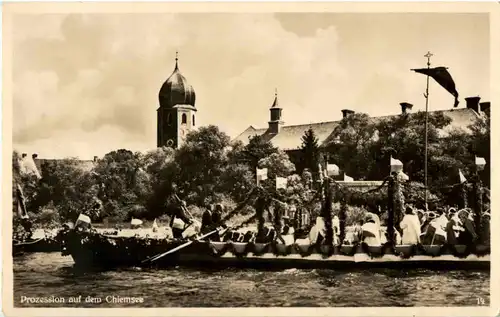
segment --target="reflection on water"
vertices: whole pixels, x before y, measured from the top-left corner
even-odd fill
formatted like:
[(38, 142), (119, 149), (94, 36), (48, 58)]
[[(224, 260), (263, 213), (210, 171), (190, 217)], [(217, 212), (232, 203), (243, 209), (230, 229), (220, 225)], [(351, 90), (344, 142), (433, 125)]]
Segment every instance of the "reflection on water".
[[(278, 271), (260, 271), (248, 269), (200, 270), (179, 268), (166, 270), (149, 270), (131, 269), (118, 271), (77, 273), (72, 268), (73, 262), (71, 257), (64, 257), (57, 253), (44, 254), (40, 253), (14, 258), (14, 307), (198, 307), (223, 306), (227, 307), (284, 306), (323, 306), (338, 307), (381, 306), (476, 306), (481, 296), (489, 306), (489, 287), (490, 273), (486, 271), (459, 271), (401, 270), (387, 269), (344, 271), (322, 270), (301, 270), (293, 269)], [(64, 297), (67, 303), (35, 304), (21, 303), (21, 297)], [(143, 303), (109, 303), (105, 301), (106, 296), (143, 298)], [(101, 303), (68, 303), (68, 298), (81, 295), (84, 300), (88, 296), (102, 299)]]

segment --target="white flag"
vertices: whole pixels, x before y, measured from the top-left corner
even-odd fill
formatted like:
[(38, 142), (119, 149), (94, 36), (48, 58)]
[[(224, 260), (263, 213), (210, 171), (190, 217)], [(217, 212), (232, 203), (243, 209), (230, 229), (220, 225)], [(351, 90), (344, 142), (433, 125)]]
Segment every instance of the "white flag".
[(335, 164), (327, 164), (327, 175), (330, 176), (335, 176), (339, 175), (339, 167)]
[(257, 168), (256, 173), (258, 181), (259, 180), (265, 180), (267, 179), (268, 169), (266, 168), (261, 169)]
[(344, 175), (344, 181), (349, 182), (351, 182), (355, 180), (351, 177), (345, 174)]
[(76, 223), (81, 222), (89, 224), (91, 224), (91, 220), (89, 216), (82, 214), (80, 214), (77, 219)]
[(277, 189), (281, 188), (286, 189), (287, 185), (287, 178), (277, 177), (276, 178), (276, 189)]
[(131, 225), (135, 225), (137, 226), (142, 224), (143, 222), (139, 219), (132, 218), (131, 223)]
[(400, 173), (403, 169), (403, 164), (400, 160), (396, 159), (394, 159), (391, 155), (390, 159), (391, 173), (394, 172)]
[(486, 165), (486, 162), (484, 158), (482, 157), (475, 157), (475, 164), (478, 165)]
[(466, 182), (467, 181), (461, 170), (459, 168), (459, 174), (460, 182), (461, 184)]

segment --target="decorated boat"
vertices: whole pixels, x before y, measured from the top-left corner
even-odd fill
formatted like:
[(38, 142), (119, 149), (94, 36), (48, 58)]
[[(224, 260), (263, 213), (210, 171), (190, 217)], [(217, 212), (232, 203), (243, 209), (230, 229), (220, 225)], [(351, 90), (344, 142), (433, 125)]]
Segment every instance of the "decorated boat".
[(110, 269), (121, 267), (159, 267), (163, 268), (175, 266), (216, 267), (284, 268), (330, 268), (335, 269), (361, 267), (369, 268), (376, 267), (458, 269), (490, 269), (490, 247), (483, 245), (470, 246), (458, 245), (398, 245), (392, 248), (388, 245), (375, 247), (363, 244), (336, 246), (269, 243), (256, 243), (228, 242), (172, 240), (130, 237), (117, 237), (104, 235), (96, 232), (76, 230), (72, 229), (63, 235), (62, 255), (72, 256), (76, 267), (85, 269), (96, 268)]
[[(264, 212), (268, 212), (272, 218), (274, 232), (282, 232), (282, 214), (287, 205), (281, 201), (279, 195), (271, 195), (261, 187), (256, 187), (239, 206), (224, 216), (221, 223), (233, 216), (254, 197), (256, 214), (237, 226), (232, 225), (231, 229), (240, 228), (257, 219), (257, 231), (253, 239), (244, 242), (239, 239), (234, 239), (221, 227), (201, 236), (197, 235), (192, 236), (193, 240), (138, 237), (122, 237), (107, 235), (88, 228), (75, 227), (67, 230), (61, 234), (62, 248), (63, 255), (71, 255), (77, 267), (84, 268), (152, 267), (193, 266), (200, 268), (211, 267), (290, 268), (329, 268), (333, 269), (362, 267), (367, 268), (379, 267), (457, 269), (490, 269), (490, 246), (477, 241), (462, 245), (458, 243), (442, 244), (434, 243), (434, 237), (429, 245), (402, 245), (394, 240), (395, 235), (390, 233), (390, 227), (394, 228), (396, 210), (401, 214), (403, 204), (399, 176), (395, 174), (390, 176), (381, 184), (371, 191), (387, 188), (388, 213), (387, 242), (373, 246), (362, 239), (355, 243), (344, 243), (346, 228), (345, 224), (346, 200), (341, 200), (341, 208), (339, 214), (339, 230), (334, 233), (332, 214), (333, 187), (337, 186), (339, 192), (346, 192), (345, 186), (326, 178), (317, 194), (325, 193), (319, 217), (325, 229), (322, 241), (314, 238), (307, 243), (295, 237), (287, 242), (275, 235), (265, 235), (264, 224)], [(177, 209), (189, 223), (189, 214), (181, 200), (177, 199), (180, 203)], [(220, 233), (214, 236), (225, 237), (221, 239), (210, 236), (216, 232)], [(340, 238), (334, 243), (333, 235)], [(90, 219), (86, 219), (85, 223), (90, 224)]]

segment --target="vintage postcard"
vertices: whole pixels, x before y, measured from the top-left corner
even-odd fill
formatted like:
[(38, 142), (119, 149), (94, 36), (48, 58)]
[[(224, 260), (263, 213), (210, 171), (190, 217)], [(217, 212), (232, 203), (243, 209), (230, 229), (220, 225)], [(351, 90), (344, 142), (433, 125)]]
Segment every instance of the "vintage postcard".
[(499, 3), (204, 3), (8, 3), (3, 5), (3, 199), (3, 307), (5, 316), (361, 316), (498, 316), (498, 301), (498, 237), (492, 233), (500, 226), (493, 191), (498, 178), (492, 165), (497, 138), (492, 138), (493, 103), (498, 103), (499, 61)]

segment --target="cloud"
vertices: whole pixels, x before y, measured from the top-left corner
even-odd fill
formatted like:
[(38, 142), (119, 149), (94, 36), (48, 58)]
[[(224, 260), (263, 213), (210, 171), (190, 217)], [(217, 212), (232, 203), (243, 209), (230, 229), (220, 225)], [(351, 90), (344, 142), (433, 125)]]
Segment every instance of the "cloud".
[[(287, 125), (340, 119), (340, 109), (349, 108), (374, 114), (394, 113), (399, 102), (421, 100), (423, 77), (409, 73), (409, 69), (424, 64), (421, 54), (399, 56), (396, 47), (392, 56), (383, 56), (389, 49), (377, 44), (377, 36), (387, 38), (383, 43), (392, 44), (393, 35), (370, 34), (382, 24), (361, 26), (359, 33), (353, 34), (357, 24), (352, 24), (346, 32), (340, 23), (322, 21), (322, 27), (311, 27), (307, 34), (299, 35), (273, 14), (89, 14), (15, 16), (14, 25), (13, 83), (14, 87), (14, 146), (22, 151), (37, 152), (43, 157), (79, 156), (86, 159), (117, 149), (145, 150), (156, 147), (156, 114), (159, 88), (173, 70), (176, 49), (180, 52), (179, 61), (180, 69), (197, 93), (198, 125), (215, 124), (234, 137), (250, 124), (267, 126), (268, 112), (277, 87)], [(463, 59), (454, 58), (451, 73), (463, 82), (468, 70), (459, 69), (465, 64)], [(436, 102), (452, 102), (452, 98), (439, 90), (432, 89)], [(457, 42), (450, 41), (438, 46), (447, 55)], [(474, 74), (475, 78), (483, 76), (482, 68)], [(414, 49), (406, 42), (405, 49)]]

